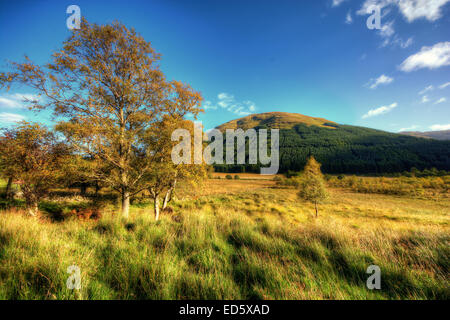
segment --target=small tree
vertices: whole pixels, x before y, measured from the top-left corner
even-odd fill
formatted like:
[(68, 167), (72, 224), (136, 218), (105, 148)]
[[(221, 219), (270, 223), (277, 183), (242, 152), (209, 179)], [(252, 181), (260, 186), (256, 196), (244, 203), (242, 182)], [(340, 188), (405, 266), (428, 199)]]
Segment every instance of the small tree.
[(23, 122), (11, 129), (5, 129), (3, 134), (0, 138), (0, 157), (5, 175), (13, 178), (19, 184), (25, 200), (28, 213), (33, 216), (37, 214), (39, 201), (48, 193), (49, 189), (55, 185), (62, 176), (62, 167), (69, 155), (67, 147), (62, 143), (57, 140), (54, 134), (41, 125)]
[(304, 169), (303, 176), (300, 185), (299, 197), (303, 199), (311, 202), (315, 204), (315, 208), (316, 218), (318, 215), (318, 209), (317, 204), (322, 201), (326, 199), (328, 195), (325, 185), (325, 181), (320, 168), (321, 165), (311, 156), (308, 160), (306, 165)]
[[(187, 164), (183, 163), (177, 164), (173, 163), (171, 157), (172, 149), (178, 142), (171, 139), (172, 132), (176, 129), (186, 129), (193, 135), (194, 129), (194, 125), (192, 121), (185, 120), (181, 118), (176, 119), (172, 116), (165, 116), (157, 125), (157, 129), (149, 133), (144, 142), (147, 145), (146, 149), (155, 151), (146, 155), (145, 159), (141, 160), (149, 163), (151, 168), (150, 173), (145, 176), (146, 183), (149, 185), (148, 190), (151, 197), (154, 202), (154, 208), (155, 220), (159, 219), (161, 209), (164, 210), (172, 199), (176, 187), (180, 182), (193, 188), (199, 185), (206, 177), (207, 169), (205, 164)], [(191, 153), (193, 149), (193, 142), (191, 139)], [(162, 198), (162, 204), (159, 203)]]

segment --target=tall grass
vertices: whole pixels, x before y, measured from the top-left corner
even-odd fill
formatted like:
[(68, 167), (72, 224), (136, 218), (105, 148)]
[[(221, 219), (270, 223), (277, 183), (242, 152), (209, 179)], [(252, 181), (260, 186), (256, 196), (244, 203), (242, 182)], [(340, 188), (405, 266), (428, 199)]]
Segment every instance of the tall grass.
[[(100, 220), (81, 222), (71, 218), (56, 223), (47, 218), (35, 219), (14, 211), (0, 212), (0, 299), (368, 299), (449, 299), (449, 260), (448, 203), (433, 204), (416, 199), (403, 206), (401, 200), (380, 196), (372, 197), (370, 207), (364, 195), (337, 193), (323, 207), (321, 217), (314, 219), (311, 205), (297, 201), (294, 190), (259, 190), (254, 192), (211, 196), (173, 203), (175, 213), (154, 222), (150, 205), (133, 205), (130, 219), (126, 222), (108, 212)], [(369, 290), (366, 286), (366, 268), (373, 263), (381, 267), (382, 290)], [(69, 265), (77, 265), (81, 270), (81, 290), (71, 290), (66, 287)]]

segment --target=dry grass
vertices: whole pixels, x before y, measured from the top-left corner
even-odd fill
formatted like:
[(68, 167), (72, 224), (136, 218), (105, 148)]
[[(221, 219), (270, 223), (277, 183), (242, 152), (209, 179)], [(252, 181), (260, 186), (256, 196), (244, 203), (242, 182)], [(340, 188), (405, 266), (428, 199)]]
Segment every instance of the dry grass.
[[(320, 206), (319, 218), (315, 219), (313, 205), (298, 200), (295, 189), (271, 188), (273, 182), (269, 180), (212, 180), (206, 184), (212, 191), (192, 197), (177, 199), (172, 205), (175, 211), (174, 215), (165, 215), (157, 224), (153, 220), (151, 206), (136, 203), (132, 208), (130, 220), (126, 222), (116, 217), (114, 207), (108, 207), (100, 221), (80, 221), (69, 219), (55, 224), (48, 219), (38, 220), (12, 212), (0, 212), (0, 298), (11, 299), (257, 299), (449, 299), (450, 236), (449, 217), (450, 200), (446, 199), (439, 201), (386, 195), (354, 193), (347, 190), (331, 189), (331, 199)], [(372, 264), (380, 265), (383, 289), (373, 291), (366, 288), (366, 268)], [(82, 269), (82, 290), (75, 291), (66, 288), (67, 266), (77, 264)]]

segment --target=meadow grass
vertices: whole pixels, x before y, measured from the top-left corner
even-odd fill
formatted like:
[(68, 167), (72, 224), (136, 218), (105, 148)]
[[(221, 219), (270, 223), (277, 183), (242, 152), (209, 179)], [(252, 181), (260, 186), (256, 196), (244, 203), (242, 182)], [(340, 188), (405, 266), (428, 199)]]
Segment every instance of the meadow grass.
[[(331, 198), (319, 208), (319, 217), (315, 219), (313, 205), (298, 200), (295, 189), (273, 188), (272, 183), (263, 188), (257, 183), (255, 188), (226, 194), (213, 193), (195, 198), (179, 199), (172, 203), (175, 212), (155, 223), (150, 203), (136, 203), (132, 206), (130, 218), (127, 222), (116, 216), (114, 207), (108, 207), (99, 221), (80, 221), (73, 218), (66, 218), (56, 222), (45, 215), (38, 219), (25, 216), (20, 211), (8, 210), (0, 213), (0, 299), (449, 299), (450, 236), (449, 231), (449, 199), (438, 201), (374, 194), (363, 194), (337, 189), (331, 189)], [(366, 269), (371, 263), (381, 267), (382, 290), (369, 290), (366, 286)], [(66, 287), (68, 276), (67, 269), (71, 264), (81, 268), (81, 290), (71, 290)], [(239, 182), (222, 180), (223, 184), (234, 185)]]

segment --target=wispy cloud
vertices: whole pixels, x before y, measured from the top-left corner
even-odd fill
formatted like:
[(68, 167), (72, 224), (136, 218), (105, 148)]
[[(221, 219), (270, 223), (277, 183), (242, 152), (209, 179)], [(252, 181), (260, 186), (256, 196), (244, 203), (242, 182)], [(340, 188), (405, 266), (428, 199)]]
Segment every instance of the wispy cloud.
[(411, 37), (406, 40), (404, 40), (400, 38), (396, 35), (390, 41), (391, 44), (393, 45), (397, 45), (402, 48), (404, 49), (407, 48), (412, 45), (414, 41), (413, 38), (414, 37)]
[(347, 24), (351, 24), (353, 23), (353, 19), (352, 16), (351, 11), (348, 11), (347, 15), (346, 16), (345, 23)]
[(379, 36), (384, 39), (381, 45), (381, 47), (387, 47), (388, 45), (393, 46), (397, 46), (404, 49), (408, 47), (413, 44), (413, 37), (409, 37), (409, 38), (405, 40), (403, 39), (395, 33), (394, 24), (394, 20), (393, 20), (384, 24), (381, 28), (378, 33)]
[(430, 85), (426, 87), (425, 88), (417, 94), (422, 95), (429, 91), (432, 91), (434, 89), (433, 85)]
[(441, 67), (450, 65), (450, 42), (442, 42), (438, 43), (431, 47), (423, 46), (419, 52), (408, 57), (400, 66), (400, 70), (405, 72), (409, 72), (424, 68), (432, 69), (436, 69)]
[(371, 79), (366, 85), (367, 86), (371, 89), (375, 89), (380, 85), (386, 85), (394, 81), (394, 79), (390, 77), (383, 74), (382, 75), (375, 79)]
[[(377, 33), (383, 40), (381, 44), (381, 47), (393, 46), (393, 47), (397, 46), (404, 49), (412, 45), (414, 41), (413, 42), (413, 37), (409, 37), (409, 38), (405, 40), (396, 34), (394, 27), (395, 20), (391, 20), (382, 25), (380, 31), (379, 29)], [(384, 15), (388, 14), (385, 11)]]
[(379, 31), (379, 35), (382, 37), (386, 38), (390, 37), (395, 33), (394, 26), (394, 21), (389, 21), (383, 25)]
[(450, 130), (450, 124), (442, 124), (444, 125), (439, 124), (435, 124), (435, 125), (430, 126), (430, 128), (432, 131), (449, 130)]
[(15, 100), (4, 97), (0, 97), (0, 107), (15, 108), (21, 108), (22, 106), (21, 104), (16, 101)]
[(421, 102), (424, 103), (426, 103), (430, 101), (427, 95), (424, 95), (422, 98)]
[(450, 82), (446, 82), (448, 83), (445, 83), (439, 86), (440, 89), (444, 89), (449, 86), (450, 86)]
[(378, 108), (370, 110), (365, 114), (361, 117), (364, 119), (371, 117), (376, 116), (390, 112), (390, 111), (398, 106), (399, 105), (395, 102), (390, 105), (386, 106), (382, 106)]
[(25, 119), (25, 117), (21, 115), (12, 113), (10, 113), (2, 112), (4, 113), (0, 113), (0, 123), (14, 123), (19, 122)]
[(444, 97), (443, 97), (439, 99), (433, 104), (438, 104), (446, 102), (448, 100)]
[(250, 114), (256, 111), (256, 106), (254, 102), (248, 100), (242, 101), (237, 101), (234, 96), (234, 95), (226, 93), (221, 93), (217, 95), (218, 100), (216, 104), (214, 104), (210, 101), (206, 101), (203, 107), (206, 110), (210, 109), (211, 110), (215, 110), (219, 108), (219, 107), (240, 116), (245, 116)]

